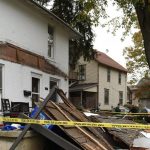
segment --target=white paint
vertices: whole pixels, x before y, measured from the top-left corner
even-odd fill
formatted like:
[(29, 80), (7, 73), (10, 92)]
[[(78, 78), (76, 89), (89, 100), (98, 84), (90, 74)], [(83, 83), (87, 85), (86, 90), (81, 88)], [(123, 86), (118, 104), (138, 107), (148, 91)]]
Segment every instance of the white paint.
[(145, 137), (139, 137), (136, 139), (134, 139), (133, 144), (133, 146), (131, 147), (135, 148), (138, 147), (136, 148), (141, 148), (145, 149), (143, 148), (150, 150), (150, 139)]
[[(37, 76), (40, 78), (40, 97), (44, 98), (48, 95), (49, 91), (49, 84), (50, 78), (51, 77), (58, 79), (60, 81), (59, 83), (59, 87), (65, 91), (63, 92), (67, 92), (68, 94), (68, 81), (65, 81), (63, 77), (55, 76), (48, 74), (33, 68), (10, 62), (2, 60), (0, 60), (0, 64), (4, 64), (4, 68), (3, 70), (5, 75), (3, 79), (3, 88), (4, 86), (3, 93), (3, 98), (7, 98), (14, 102), (18, 102), (22, 101), (23, 102), (29, 102), (31, 108), (32, 101), (31, 100), (31, 96), (27, 97), (24, 96), (23, 91), (24, 90), (31, 91), (32, 85), (32, 79), (33, 73), (41, 76)], [(46, 86), (48, 89), (48, 90), (44, 90)], [(59, 102), (61, 102), (60, 99)]]
[[(111, 70), (111, 78), (110, 82), (107, 82), (107, 67), (101, 66), (100, 64), (99, 69), (99, 97), (98, 95), (99, 99), (99, 103), (101, 104), (100, 109), (106, 110), (110, 110), (111, 108), (111, 106), (116, 107), (119, 102), (119, 91), (123, 91), (123, 104), (125, 104), (127, 100), (127, 85), (126, 85), (127, 83), (126, 74), (124, 73), (121, 74), (121, 84), (118, 83), (118, 75), (119, 71), (112, 69)], [(104, 88), (109, 89), (109, 105), (105, 105), (104, 102)]]
[(87, 117), (94, 116), (99, 116), (99, 114), (96, 114), (88, 112), (83, 112)]
[[(5, 41), (11, 43), (24, 49), (35, 53), (45, 57), (47, 59), (54, 65), (60, 68), (64, 72), (68, 75), (69, 45), (69, 37), (70, 33), (63, 27), (59, 24), (52, 20), (51, 20), (46, 16), (42, 14), (38, 11), (22, 1), (18, 0), (0, 0), (0, 41)], [(25, 102), (29, 102), (31, 108), (31, 97), (25, 97), (23, 94), (23, 90), (31, 91), (32, 85), (32, 78), (33, 74), (39, 75), (40, 81), (40, 97), (45, 98), (49, 92), (49, 85), (50, 77), (55, 78), (59, 80), (59, 87), (63, 89), (68, 95), (68, 80), (66, 80), (62, 77), (51, 75), (30, 67), (14, 63), (8, 61), (0, 60), (0, 64), (3, 64), (3, 98), (7, 98), (11, 101), (15, 101), (17, 102), (21, 101)], [(54, 55), (54, 59), (50, 59), (48, 56), (48, 27), (49, 23), (54, 29), (54, 48), (55, 50)], [(48, 90), (44, 90), (47, 86)]]
[(48, 24), (50, 24), (53, 28), (54, 26), (54, 34), (55, 42), (54, 40), (55, 57), (52, 61), (55, 65), (59, 67), (65, 72), (68, 74), (68, 53), (69, 45), (68, 47), (69, 34), (64, 28), (57, 23), (43, 15), (38, 11), (30, 6), (26, 4), (25, 5), (23, 1), (13, 0), (0, 0), (0, 41), (7, 41), (23, 48), (27, 50), (31, 51), (47, 58), (48, 60)]

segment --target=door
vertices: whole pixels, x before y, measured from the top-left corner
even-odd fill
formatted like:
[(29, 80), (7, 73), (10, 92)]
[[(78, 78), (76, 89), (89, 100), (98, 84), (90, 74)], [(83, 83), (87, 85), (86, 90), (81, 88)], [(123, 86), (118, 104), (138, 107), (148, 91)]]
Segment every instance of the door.
[[(58, 86), (59, 80), (54, 78), (50, 78), (50, 85), (49, 83), (50, 87), (49, 89), (51, 90), (54, 86)], [(57, 93), (55, 91), (54, 93), (51, 100), (55, 102), (57, 102), (58, 97), (57, 99)]]
[(32, 107), (36, 106), (34, 105), (36, 104), (34, 103), (39, 101), (40, 93), (40, 79), (35, 77), (32, 77)]

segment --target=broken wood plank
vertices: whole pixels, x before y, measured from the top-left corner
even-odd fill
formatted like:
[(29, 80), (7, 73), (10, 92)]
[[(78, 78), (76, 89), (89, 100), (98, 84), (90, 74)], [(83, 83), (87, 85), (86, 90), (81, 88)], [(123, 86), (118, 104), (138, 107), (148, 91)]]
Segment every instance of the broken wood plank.
[[(78, 129), (90, 139), (101, 148), (104, 150), (107, 150), (103, 145), (98, 142), (100, 141), (98, 141), (86, 132), (80, 127), (76, 126), (74, 126)], [(65, 116), (69, 121), (73, 121), (59, 108), (59, 106), (57, 106), (54, 102), (50, 102)]]

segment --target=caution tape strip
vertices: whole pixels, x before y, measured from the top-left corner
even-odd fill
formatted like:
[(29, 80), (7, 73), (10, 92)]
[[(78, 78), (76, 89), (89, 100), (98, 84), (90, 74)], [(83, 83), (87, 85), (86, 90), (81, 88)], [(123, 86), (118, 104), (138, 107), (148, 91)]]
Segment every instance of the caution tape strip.
[(100, 113), (111, 114), (115, 114), (128, 115), (150, 115), (150, 113), (133, 113), (119, 112), (112, 112), (100, 111)]
[(89, 122), (83, 122), (67, 121), (63, 121), (47, 120), (42, 120), (30, 119), (14, 118), (0, 117), (0, 121), (9, 122), (17, 123), (34, 124), (43, 124), (41, 125), (47, 124), (56, 125), (61, 126), (59, 125), (68, 126), (72, 126), (89, 127), (98, 127), (115, 128), (127, 128), (144, 129), (150, 129), (150, 125), (136, 124), (119, 124), (109, 123), (105, 123)]

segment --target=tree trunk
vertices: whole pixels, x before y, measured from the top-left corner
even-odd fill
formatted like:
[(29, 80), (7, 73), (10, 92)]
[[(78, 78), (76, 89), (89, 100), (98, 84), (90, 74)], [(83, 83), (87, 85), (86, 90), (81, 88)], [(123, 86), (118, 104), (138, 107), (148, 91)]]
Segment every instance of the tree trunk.
[(149, 0), (145, 0), (143, 5), (137, 4), (135, 7), (136, 12), (138, 19), (141, 30), (143, 36), (144, 44), (145, 51), (146, 57), (150, 68), (150, 4)]

